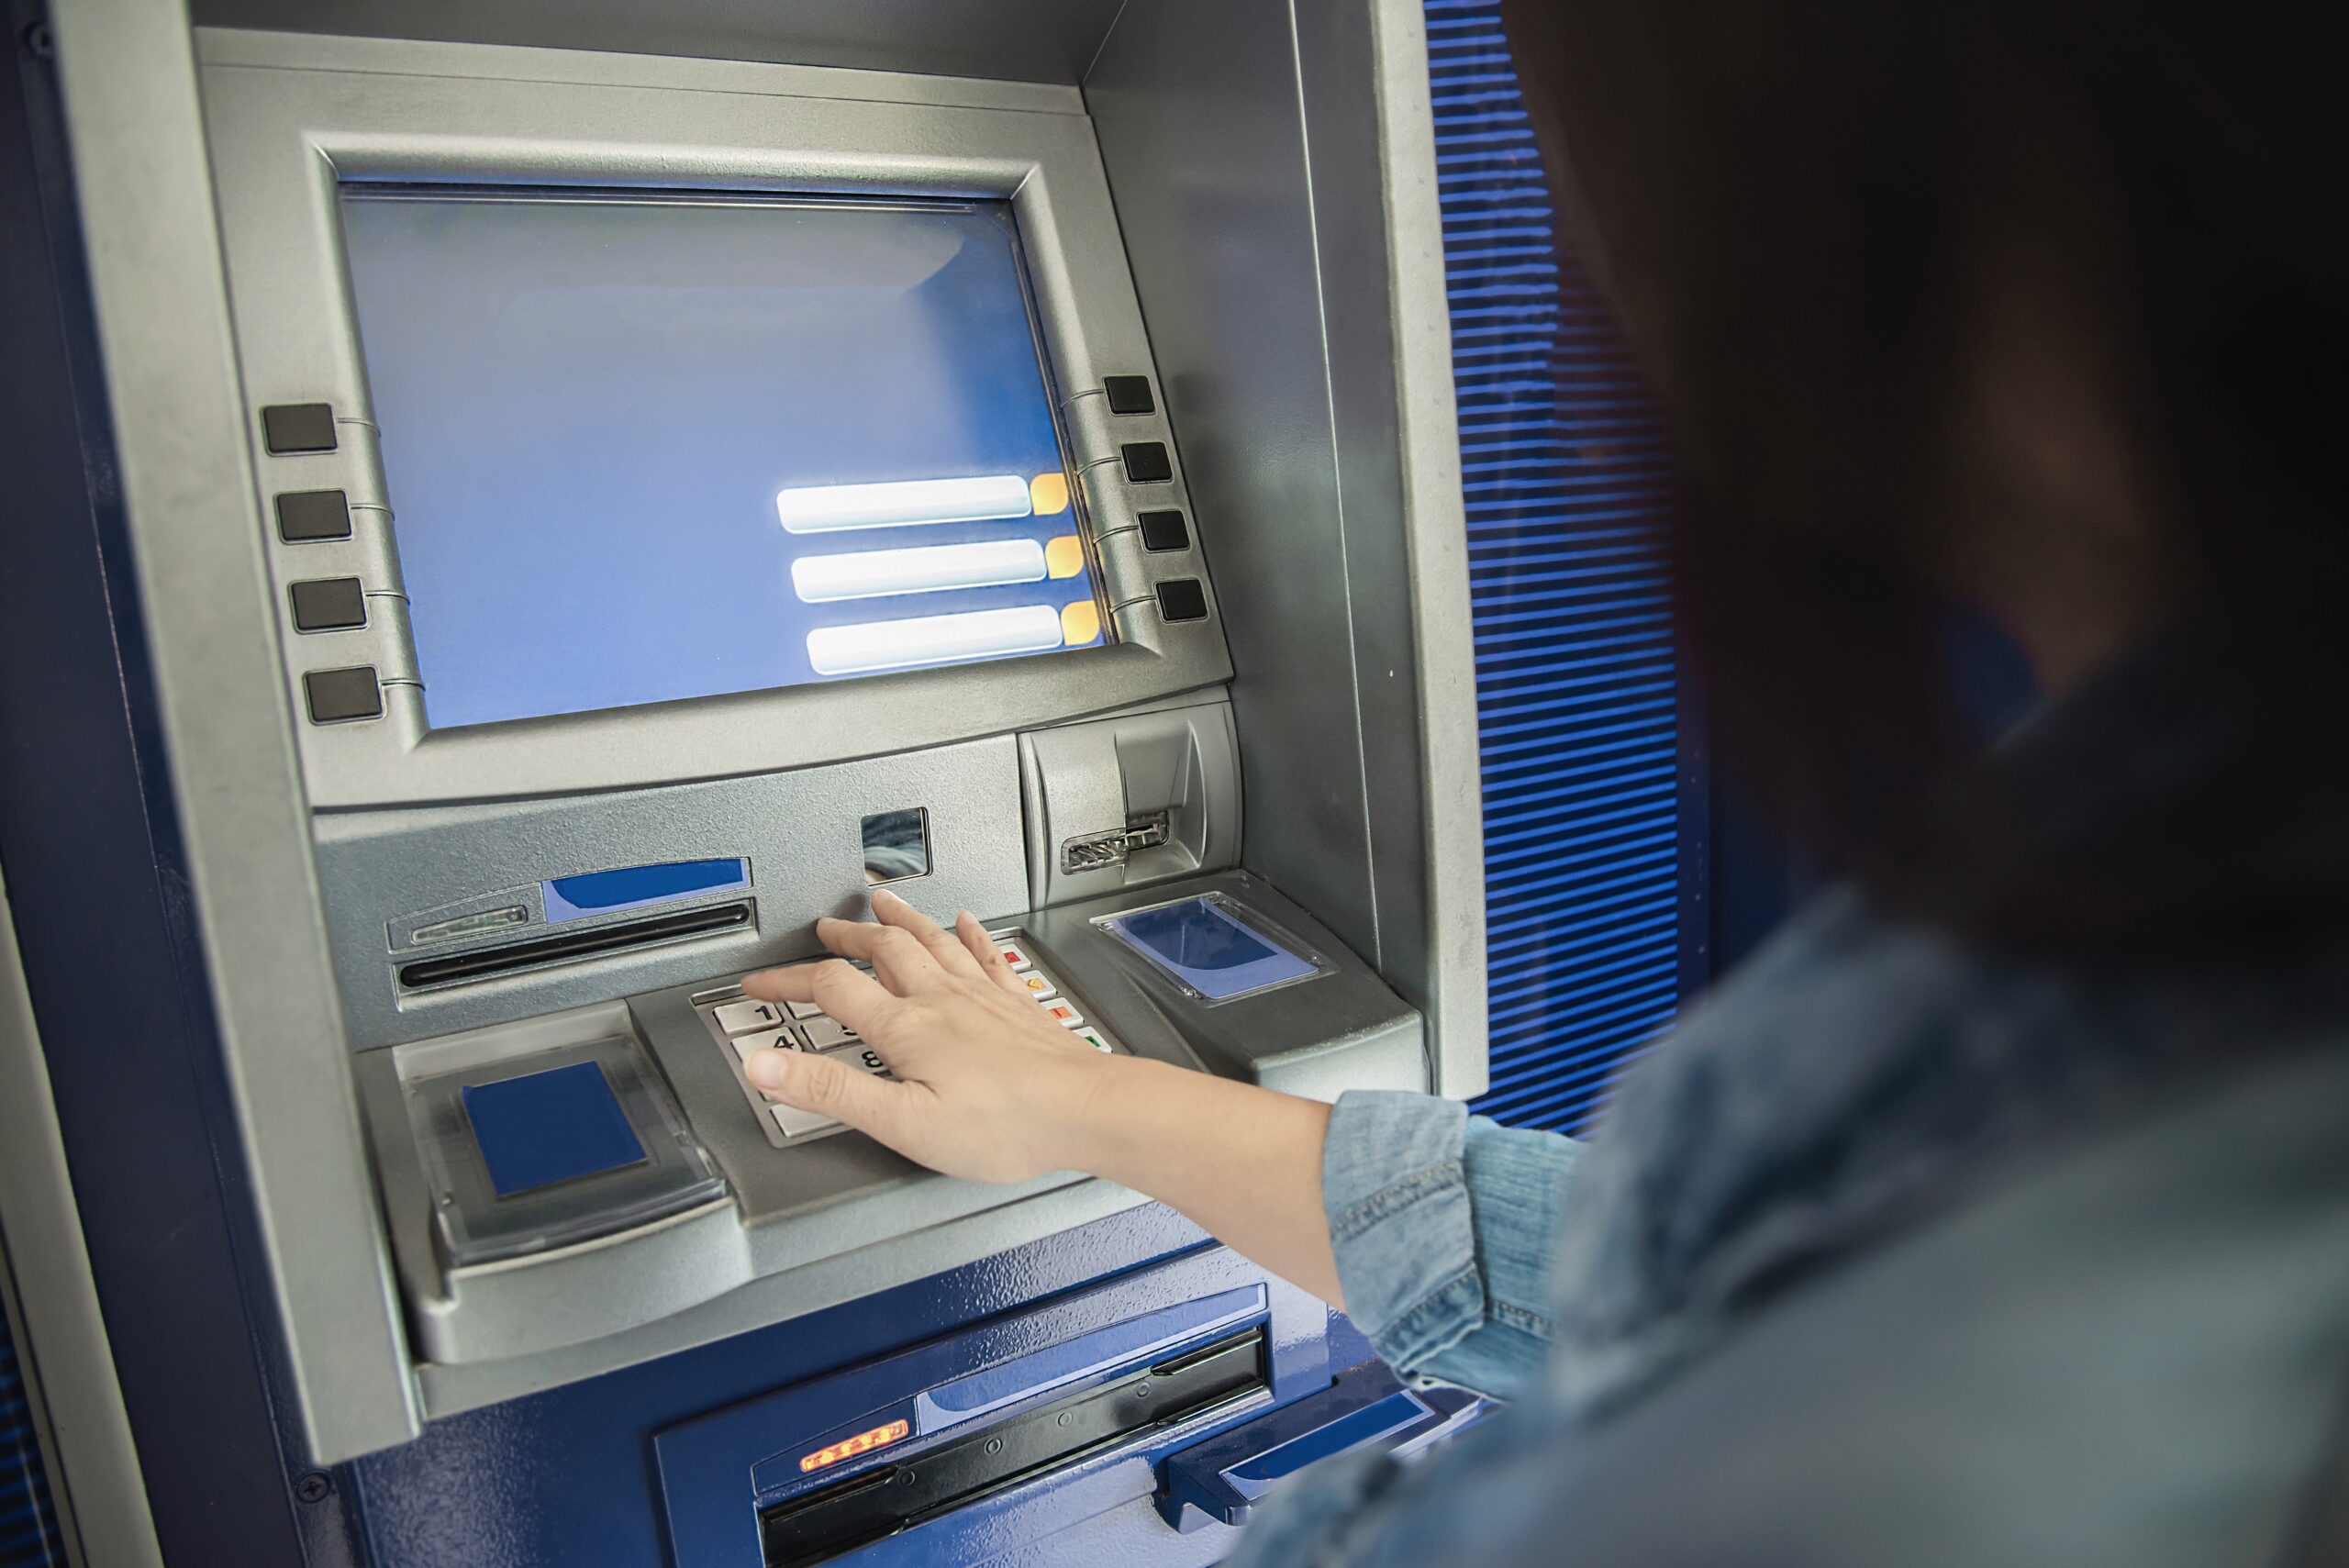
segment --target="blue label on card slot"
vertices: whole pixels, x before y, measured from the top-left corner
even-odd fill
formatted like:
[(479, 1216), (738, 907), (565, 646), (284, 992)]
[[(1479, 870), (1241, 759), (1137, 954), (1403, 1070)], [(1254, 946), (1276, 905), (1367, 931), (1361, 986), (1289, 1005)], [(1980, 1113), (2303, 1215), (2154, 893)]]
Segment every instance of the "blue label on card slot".
[(708, 893), (745, 886), (750, 882), (746, 860), (729, 858), (630, 867), (549, 880), (541, 884), (547, 922), (555, 923), (669, 902)]

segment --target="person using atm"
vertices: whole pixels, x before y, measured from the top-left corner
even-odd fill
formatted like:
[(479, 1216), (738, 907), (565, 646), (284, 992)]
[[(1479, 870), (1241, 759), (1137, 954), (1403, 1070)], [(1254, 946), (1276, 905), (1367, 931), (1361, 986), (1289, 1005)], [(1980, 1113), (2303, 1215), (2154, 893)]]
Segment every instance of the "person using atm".
[[(2349, 483), (2338, 457), (2349, 346), (2349, 247), (2327, 202), (2333, 55), (2262, 4), (2186, 28), (2110, 0), (1936, 7), (1785, 0), (1726, 9), (1629, 0), (1518, 5), (1511, 32), (1577, 252), (1608, 284), (1671, 416), (1687, 481), (1670, 543), (1686, 638), (1733, 757), (1793, 838), (1845, 876), (1690, 1015), (1630, 1083), (1595, 1142), (1503, 1129), (1436, 1097), (1357, 1092), (1329, 1106), (1074, 1044), (1033, 1008), (975, 919), (943, 929), (882, 889), (872, 923), (822, 922), (820, 940), (845, 958), (754, 976), (751, 995), (818, 1003), (885, 1057), (896, 1081), (779, 1051), (749, 1069), (770, 1097), (825, 1112), (937, 1170), (992, 1183), (1075, 1168), (1144, 1192), (1352, 1315), (1398, 1372), (1494, 1393), (1511, 1407), (1411, 1466), (1366, 1454), (1316, 1473), (1245, 1537), (1233, 1562), (2182, 1563), (2317, 1561), (2349, 1540), (2338, 1437), (2349, 1403)], [(1987, 613), (2029, 652), (2047, 701), (1987, 754), (1966, 745), (1951, 606)]]

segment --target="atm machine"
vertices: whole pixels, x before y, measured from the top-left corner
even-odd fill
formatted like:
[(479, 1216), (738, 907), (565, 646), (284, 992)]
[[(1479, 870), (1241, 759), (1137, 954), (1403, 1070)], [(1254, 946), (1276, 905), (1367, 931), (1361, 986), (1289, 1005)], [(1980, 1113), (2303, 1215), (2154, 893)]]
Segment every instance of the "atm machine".
[[(159, 1536), (257, 1562), (1207, 1563), (1282, 1475), (1358, 1442), (1428, 1442), (1471, 1414), (1464, 1397), (1400, 1387), (1342, 1318), (1129, 1192), (1065, 1173), (1008, 1188), (948, 1180), (748, 1088), (743, 1053), (772, 1044), (881, 1064), (836, 1020), (744, 999), (743, 973), (813, 955), (817, 917), (859, 917), (880, 884), (936, 916), (979, 913), (1051, 1016), (1086, 1043), (1321, 1097), (1367, 1086), (1473, 1095), (1486, 1085), (1482, 894), (1469, 616), (1423, 25), (1417, 0), (796, 0), (796, 4), (73, 0), (20, 15), (9, 174), (14, 484), (6, 864), (29, 1046), (45, 1059), (58, 1150)], [(212, 1251), (131, 1240), (160, 1202)]]

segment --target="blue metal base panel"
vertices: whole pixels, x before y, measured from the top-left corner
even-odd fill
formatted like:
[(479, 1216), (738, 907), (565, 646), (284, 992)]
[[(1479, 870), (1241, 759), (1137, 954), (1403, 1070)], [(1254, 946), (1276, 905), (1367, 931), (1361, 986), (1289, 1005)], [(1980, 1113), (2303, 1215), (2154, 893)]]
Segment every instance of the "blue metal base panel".
[[(1301, 1397), (1369, 1355), (1366, 1342), (1341, 1317), (1218, 1246), (1172, 1212), (1151, 1205), (925, 1282), (599, 1378), (431, 1422), (417, 1441), (351, 1465), (343, 1483), (357, 1500), (374, 1568), (540, 1568), (546, 1564), (703, 1564), (673, 1549), (672, 1531), (699, 1528), (664, 1507), (662, 1435), (712, 1416), (810, 1391), (805, 1423), (781, 1421), (778, 1440), (715, 1479), (726, 1498), (712, 1517), (735, 1563), (754, 1513), (748, 1467), (809, 1434), (820, 1441), (838, 1430), (860, 1398), (840, 1393), (845, 1379), (914, 1353), (941, 1353), (937, 1384), (963, 1377), (1011, 1352), (1055, 1342), (1040, 1323), (1097, 1327), (1234, 1290), (1262, 1289), (1273, 1333), (1275, 1400)], [(1082, 1463), (838, 1561), (856, 1564), (1204, 1564), (1228, 1551), (1230, 1531), (1219, 1526), (1183, 1535), (1152, 1509), (1155, 1449)], [(1258, 1403), (1208, 1429), (1252, 1418), (1272, 1407)]]
[[(980, 1500), (838, 1559), (865, 1568), (991, 1562), (1032, 1545), (1070, 1524), (1152, 1497), (1158, 1459), (1329, 1385), (1325, 1306), (1223, 1249), (1209, 1248), (870, 1363), (685, 1423), (655, 1439), (677, 1568), (762, 1568), (758, 1513), (891, 1466), (1032, 1409), (1254, 1327), (1266, 1331), (1271, 1390), (1204, 1420), (1187, 1421)], [(809, 1473), (799, 1462), (860, 1432), (896, 1430), (903, 1437)], [(1153, 1514), (1138, 1533), (1174, 1532)]]

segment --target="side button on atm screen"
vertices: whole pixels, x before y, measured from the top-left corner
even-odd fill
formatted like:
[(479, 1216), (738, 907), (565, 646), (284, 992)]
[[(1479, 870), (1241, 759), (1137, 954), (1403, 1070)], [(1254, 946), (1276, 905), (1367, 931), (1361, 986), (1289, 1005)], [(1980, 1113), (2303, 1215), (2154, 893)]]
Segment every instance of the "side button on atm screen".
[(331, 452), (337, 450), (337, 433), (334, 413), (329, 404), (275, 405), (263, 407), (261, 414), (266, 450), (273, 455)]
[(289, 598), (296, 631), (308, 632), (360, 628), (367, 623), (366, 606), (361, 580), (355, 577), (298, 581), (289, 585)]
[(1196, 621), (1206, 618), (1208, 612), (1204, 588), (1197, 579), (1177, 579), (1160, 583), (1155, 587), (1163, 618), (1170, 622)]
[(280, 539), (287, 544), (348, 539), (353, 535), (345, 492), (340, 490), (280, 493), (274, 499)]
[(384, 709), (375, 670), (371, 665), (350, 668), (310, 672), (303, 676), (306, 703), (312, 721), (320, 724), (380, 717)]

